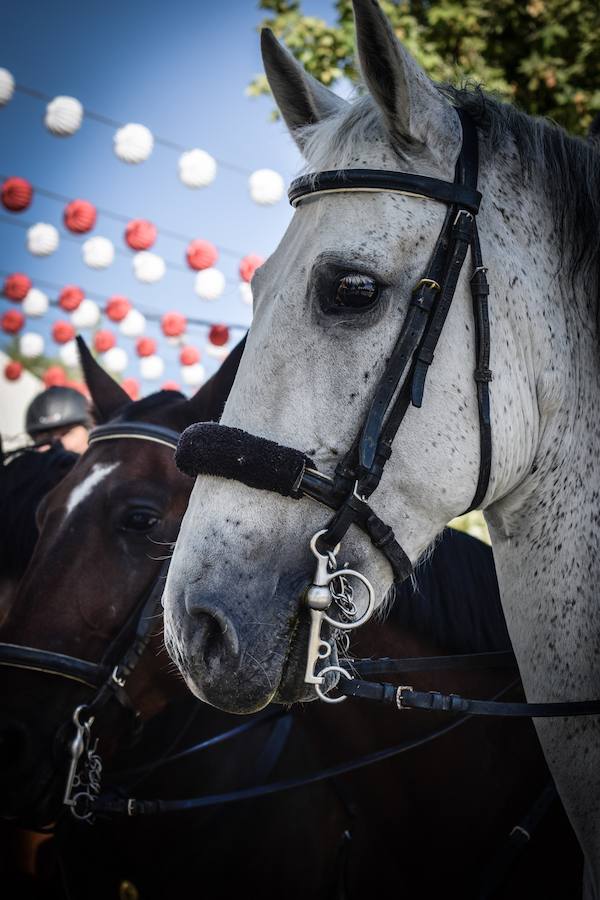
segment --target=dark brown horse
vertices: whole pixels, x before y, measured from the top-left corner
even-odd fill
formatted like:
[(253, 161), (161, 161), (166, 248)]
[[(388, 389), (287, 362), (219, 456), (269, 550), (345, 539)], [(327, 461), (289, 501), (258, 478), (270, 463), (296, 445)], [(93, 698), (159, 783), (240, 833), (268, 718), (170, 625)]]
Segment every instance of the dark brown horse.
[[(371, 897), (393, 886), (425, 898), (443, 896), (477, 897), (495, 852), (502, 847), (512, 826), (525, 814), (549, 778), (532, 727), (526, 722), (472, 720), (419, 749), (373, 767), (300, 790), (175, 818), (95, 823), (94, 828), (62, 820), (55, 839), (67, 884), (65, 897), (114, 898), (125, 879), (135, 883), (143, 898), (186, 896), (190, 888), (219, 899), (243, 892), (247, 897)], [(92, 445), (65, 480), (48, 495), (39, 512), (40, 538), (1, 639), (96, 661), (153, 583), (177, 533), (192, 484), (176, 470), (167, 447), (126, 439)], [(417, 714), (400, 714), (347, 702), (336, 708), (314, 704), (294, 710), (288, 740), (274, 752), (271, 728), (261, 726), (235, 741), (157, 771), (135, 787), (135, 795), (172, 797), (214, 793), (309, 772), (391, 745), (432, 734), (448, 720)], [(420, 572), (421, 591), (403, 590), (388, 622), (360, 635), (355, 655), (410, 656), (507, 648), (508, 640), (499, 608), (490, 550), (459, 535), (446, 538)], [(38, 826), (56, 820), (63, 794), (72, 709), (89, 698), (86, 687), (35, 672), (0, 668), (3, 748), (0, 776), (0, 806), (5, 816), (26, 825)], [(190, 698), (163, 653), (159, 619), (154, 640), (127, 688), (146, 725), (141, 741), (131, 744), (131, 719), (113, 704), (94, 725), (103, 759), (118, 770), (151, 762), (168, 750), (198, 703)], [(141, 421), (180, 430), (193, 421), (218, 417), (236, 370), (234, 356), (214, 381), (189, 401), (165, 391), (133, 404), (88, 356), (84, 357), (87, 381), (101, 421)], [(579, 860), (568, 828), (558, 808), (498, 896), (531, 898), (531, 884), (546, 897), (565, 897), (565, 884), (577, 884)], [(415, 676), (414, 684), (477, 696), (494, 696), (515, 674), (492, 670)], [(236, 726), (241, 720), (203, 705), (180, 743), (193, 743)], [(560, 878), (542, 859), (560, 851)], [(37, 896), (61, 896), (60, 888), (45, 886)]]

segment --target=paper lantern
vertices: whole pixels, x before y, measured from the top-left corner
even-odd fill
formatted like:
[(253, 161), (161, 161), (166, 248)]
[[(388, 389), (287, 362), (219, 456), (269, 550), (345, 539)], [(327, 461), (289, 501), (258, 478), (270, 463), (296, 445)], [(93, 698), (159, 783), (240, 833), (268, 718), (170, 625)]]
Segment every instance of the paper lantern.
[(122, 320), (120, 323), (120, 329), (123, 335), (132, 338), (138, 337), (143, 334), (146, 328), (146, 319), (137, 309), (131, 309)]
[(179, 169), (179, 177), (183, 184), (191, 188), (197, 188), (204, 187), (213, 182), (216, 176), (217, 166), (215, 159), (206, 152), (198, 148), (185, 152), (180, 156), (178, 165)]
[(57, 96), (47, 105), (44, 122), (49, 131), (56, 136), (70, 136), (77, 132), (81, 126), (84, 112), (82, 104), (76, 98), (68, 96)]
[(84, 263), (94, 269), (101, 269), (109, 267), (112, 263), (114, 259), (114, 244), (108, 239), (101, 236), (95, 236), (85, 241), (82, 245), (82, 254)]
[(162, 257), (154, 253), (147, 251), (139, 251), (133, 258), (133, 265), (134, 273), (137, 279), (144, 283), (155, 283), (161, 280), (164, 276), (166, 269), (165, 263)]
[(198, 349), (192, 346), (186, 346), (181, 349), (179, 356), (180, 363), (184, 366), (194, 365), (200, 361), (200, 353)]
[(221, 363), (226, 359), (230, 352), (228, 347), (224, 346), (219, 346), (209, 343), (205, 347), (206, 354), (217, 360)]
[(130, 301), (126, 297), (118, 295), (112, 295), (107, 301), (105, 309), (105, 313), (110, 320), (116, 322), (121, 322), (132, 308)]
[(104, 329), (105, 330), (100, 330), (95, 333), (93, 340), (94, 347), (97, 352), (102, 353), (106, 352), (116, 345), (116, 337), (110, 330)]
[(39, 222), (32, 226), (27, 231), (27, 248), (34, 256), (46, 256), (56, 251), (59, 245), (60, 238), (58, 230), (52, 225), (47, 223)]
[[(80, 363), (79, 353), (77, 344), (75, 340), (70, 340), (59, 348), (59, 356), (63, 364), (70, 369), (78, 367)], [(66, 385), (70, 385), (68, 381)]]
[(139, 357), (148, 357), (153, 355), (156, 353), (157, 343), (153, 338), (147, 337), (141, 337), (136, 343), (136, 351)]
[(174, 381), (170, 380), (165, 382), (161, 386), (161, 390), (170, 391), (175, 391), (180, 392), (180, 385)]
[(104, 367), (109, 371), (118, 374), (123, 372), (127, 368), (128, 362), (128, 356), (126, 352), (123, 348), (115, 346), (110, 349), (103, 355), (102, 360)]
[(146, 160), (152, 152), (154, 140), (151, 132), (146, 126), (134, 123), (129, 123), (121, 128), (115, 133), (113, 143), (114, 147), (114, 151), (118, 158), (127, 163), (136, 164)]
[(220, 324), (215, 324), (211, 326), (208, 335), (208, 339), (214, 346), (223, 346), (229, 341), (229, 329), (226, 325)]
[(91, 202), (80, 199), (75, 199), (66, 205), (63, 215), (63, 220), (66, 228), (72, 232), (77, 233), (85, 233), (91, 230), (96, 224), (97, 213), (96, 208)]
[(6, 298), (15, 302), (19, 302), (23, 300), (31, 288), (32, 284), (31, 280), (25, 273), (12, 273), (6, 277), (3, 286), (3, 293)]
[(249, 282), (251, 281), (255, 271), (264, 263), (264, 258), (256, 254), (248, 254), (240, 261), (239, 272), (241, 279), (245, 282)]
[(37, 358), (43, 354), (45, 344), (43, 336), (34, 332), (27, 332), (20, 336), (18, 345), (20, 354), (24, 357), (30, 359)]
[(25, 323), (25, 316), (18, 309), (8, 309), (2, 316), (0, 320), (0, 326), (3, 332), (10, 334), (16, 334), (22, 329)]
[(183, 366), (181, 369), (181, 377), (184, 384), (188, 386), (195, 387), (202, 385), (205, 379), (205, 372), (204, 367), (199, 363)]
[(240, 297), (243, 303), (247, 305), (252, 306), (253, 302), (253, 298), (252, 289), (250, 284), (246, 282), (241, 282), (239, 286)]
[(48, 296), (39, 289), (32, 287), (28, 292), (22, 304), (23, 311), (27, 316), (38, 317), (42, 316), (47, 312), (49, 305)]
[(214, 266), (218, 258), (218, 251), (214, 244), (208, 241), (200, 239), (190, 241), (186, 251), (186, 257), (188, 265), (195, 270), (203, 270)]
[(28, 208), (31, 203), (33, 195), (33, 189), (30, 183), (25, 179), (17, 177), (10, 177), (3, 182), (1, 190), (1, 200), (4, 207), (11, 212), (19, 212)]
[(183, 334), (187, 327), (187, 321), (185, 316), (178, 312), (172, 311), (164, 314), (161, 319), (161, 328), (164, 335), (168, 337), (177, 337)]
[(48, 367), (42, 377), (45, 387), (60, 386), (65, 386), (67, 381), (66, 373), (64, 371), (61, 367), (56, 365)]
[(172, 336), (166, 337), (166, 342), (168, 346), (178, 347), (182, 345), (185, 338), (185, 334), (182, 334), (178, 336)]
[(280, 174), (270, 169), (259, 169), (252, 173), (249, 179), (249, 189), (251, 197), (258, 205), (272, 205), (278, 202), (284, 194), (284, 181)]
[(23, 371), (23, 366), (21, 362), (14, 360), (12, 360), (5, 365), (4, 370), (4, 376), (6, 380), (11, 381), (15, 381), (19, 379)]
[(66, 285), (61, 291), (58, 298), (58, 303), (61, 309), (67, 312), (72, 312), (76, 310), (84, 299), (85, 295), (82, 289), (74, 285)]
[(155, 243), (157, 236), (157, 230), (155, 225), (148, 220), (140, 219), (130, 220), (126, 227), (124, 237), (128, 246), (137, 251), (148, 250)]
[(138, 381), (134, 378), (128, 377), (121, 382), (121, 386), (129, 396), (131, 400), (135, 401), (139, 399), (140, 391), (140, 386)]
[(225, 278), (223, 274), (220, 270), (213, 268), (209, 268), (199, 272), (196, 276), (194, 288), (200, 298), (211, 301), (218, 299), (223, 293), (225, 286)]
[(144, 356), (140, 361), (140, 372), (143, 379), (148, 380), (154, 380), (160, 378), (164, 373), (164, 363), (161, 357), (157, 355)]
[(83, 329), (92, 328), (96, 326), (100, 320), (100, 309), (97, 303), (85, 297), (76, 310), (71, 315), (71, 321), (76, 329)]
[(14, 93), (15, 82), (12, 73), (5, 68), (0, 68), (0, 106), (4, 106), (11, 100)]
[(72, 323), (64, 320), (58, 320), (53, 324), (51, 333), (55, 342), (61, 344), (65, 344), (74, 339), (76, 333)]

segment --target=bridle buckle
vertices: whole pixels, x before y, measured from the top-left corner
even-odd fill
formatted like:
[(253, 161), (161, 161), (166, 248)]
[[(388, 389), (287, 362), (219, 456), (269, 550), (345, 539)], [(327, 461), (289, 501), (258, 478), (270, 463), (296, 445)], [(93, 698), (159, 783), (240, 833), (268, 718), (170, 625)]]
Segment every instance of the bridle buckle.
[(403, 703), (403, 691), (413, 692), (414, 688), (412, 686), (402, 685), (397, 687), (396, 694), (396, 705), (399, 710), (406, 709), (410, 708)]

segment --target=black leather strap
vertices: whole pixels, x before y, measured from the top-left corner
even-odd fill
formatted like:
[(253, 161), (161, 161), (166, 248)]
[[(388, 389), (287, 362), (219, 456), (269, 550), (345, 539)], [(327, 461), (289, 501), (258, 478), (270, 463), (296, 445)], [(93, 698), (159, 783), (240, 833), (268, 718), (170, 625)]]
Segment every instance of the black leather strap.
[(79, 682), (91, 688), (98, 688), (111, 672), (107, 667), (85, 660), (60, 653), (7, 643), (0, 643), (0, 666), (23, 669), (56, 676)]
[(180, 433), (174, 430), (161, 426), (149, 423), (124, 421), (97, 426), (90, 431), (88, 443), (91, 445), (102, 441), (116, 439), (140, 439), (162, 444), (174, 450), (178, 444)]
[(339, 664), (346, 668), (354, 675), (361, 677), (377, 674), (382, 675), (395, 673), (404, 674), (415, 672), (428, 672), (444, 670), (458, 671), (503, 668), (517, 668), (517, 663), (513, 651), (492, 651), (490, 652), (424, 657), (391, 658), (348, 660), (341, 660)]

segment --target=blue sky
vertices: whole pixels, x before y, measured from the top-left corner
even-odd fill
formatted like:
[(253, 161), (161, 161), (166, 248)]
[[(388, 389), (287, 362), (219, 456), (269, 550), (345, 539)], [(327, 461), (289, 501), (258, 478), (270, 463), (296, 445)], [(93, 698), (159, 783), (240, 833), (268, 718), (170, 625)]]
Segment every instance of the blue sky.
[[(227, 0), (221, 4), (172, 0), (165, 2), (98, 0), (24, 0), (4, 5), (0, 43), (0, 65), (12, 71), (17, 83), (54, 95), (65, 94), (77, 97), (88, 108), (118, 121), (143, 123), (158, 135), (190, 148), (201, 147), (218, 159), (246, 169), (274, 168), (289, 182), (302, 163), (283, 125), (270, 121), (271, 98), (249, 99), (243, 92), (254, 74), (262, 71), (257, 26), (263, 15), (253, 0)], [(126, 165), (113, 154), (111, 127), (87, 119), (78, 133), (68, 138), (53, 137), (43, 126), (44, 102), (16, 92), (11, 102), (0, 110), (0, 175), (19, 175), (45, 188), (137, 218), (148, 218), (158, 226), (159, 236), (154, 250), (170, 261), (182, 264), (186, 244), (160, 235), (161, 227), (210, 240), (241, 255), (252, 252), (266, 256), (275, 248), (292, 214), (285, 198), (273, 207), (259, 207), (249, 197), (246, 176), (220, 167), (216, 181), (208, 188), (192, 191), (180, 183), (177, 172), (178, 151), (156, 146), (149, 160), (138, 165)], [(133, 277), (130, 258), (118, 254), (111, 268), (96, 272), (83, 264), (79, 245), (86, 237), (62, 241), (57, 253), (45, 258), (33, 257), (25, 248), (25, 230), (3, 221), (10, 215), (3, 210), (0, 225), (0, 270), (27, 272), (33, 280), (79, 284), (93, 295), (125, 294), (141, 307), (161, 312), (174, 309), (218, 322), (250, 323), (251, 310), (239, 300), (238, 257), (222, 254), (218, 263), (228, 280), (224, 297), (211, 303), (198, 299), (193, 290), (194, 272), (169, 269), (160, 283), (146, 286)], [(54, 223), (65, 236), (61, 203), (38, 196), (28, 210), (10, 220)], [(122, 226), (100, 214), (93, 234), (105, 235), (123, 249)], [(161, 341), (158, 349), (168, 366), (164, 377), (180, 380), (176, 349)], [(333, 0), (306, 0), (304, 12), (332, 20)], [(28, 329), (48, 334), (52, 321), (67, 315), (53, 309), (42, 319), (29, 320)], [(118, 342), (131, 355), (127, 374), (140, 378), (133, 342), (119, 335)], [(193, 328), (189, 342), (203, 348), (207, 332)], [(142, 383), (144, 393), (157, 389), (156, 381)], [(215, 368), (214, 360), (202, 357), (209, 375)], [(158, 328), (150, 323), (147, 333), (159, 337)], [(13, 304), (0, 300), (0, 313)]]

